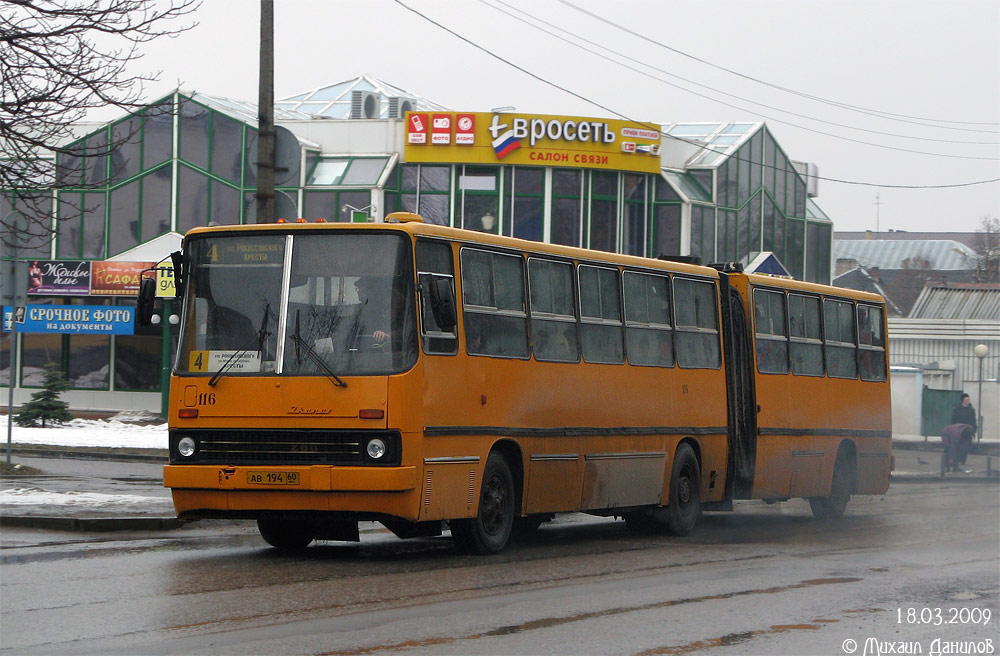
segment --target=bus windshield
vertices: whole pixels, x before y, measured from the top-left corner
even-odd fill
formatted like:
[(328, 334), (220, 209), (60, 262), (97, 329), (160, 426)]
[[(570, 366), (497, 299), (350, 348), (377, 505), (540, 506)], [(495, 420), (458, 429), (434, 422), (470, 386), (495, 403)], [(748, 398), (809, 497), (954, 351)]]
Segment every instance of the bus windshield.
[(333, 377), (397, 373), (410, 368), (417, 358), (413, 273), (409, 243), (403, 235), (355, 231), (288, 235), (214, 235), (192, 238), (187, 253), (188, 280), (185, 319), (177, 364), (179, 373), (320, 375)]

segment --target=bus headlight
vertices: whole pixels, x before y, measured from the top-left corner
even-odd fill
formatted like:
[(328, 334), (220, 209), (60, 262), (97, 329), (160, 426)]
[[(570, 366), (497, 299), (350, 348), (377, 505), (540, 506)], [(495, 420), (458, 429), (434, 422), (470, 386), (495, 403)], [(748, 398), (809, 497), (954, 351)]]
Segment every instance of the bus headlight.
[(384, 456), (386, 452), (386, 445), (384, 441), (378, 438), (375, 438), (368, 441), (366, 449), (368, 456), (374, 460), (378, 460)]
[(183, 457), (187, 458), (193, 456), (196, 450), (196, 441), (190, 437), (182, 437), (177, 444), (177, 452)]

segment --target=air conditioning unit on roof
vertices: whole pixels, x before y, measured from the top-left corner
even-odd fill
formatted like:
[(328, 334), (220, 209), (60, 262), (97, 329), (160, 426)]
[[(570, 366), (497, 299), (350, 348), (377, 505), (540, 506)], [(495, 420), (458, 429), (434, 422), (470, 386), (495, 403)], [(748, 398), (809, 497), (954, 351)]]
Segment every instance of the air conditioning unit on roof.
[(368, 91), (354, 90), (351, 94), (351, 100), (350, 119), (375, 119), (380, 117), (381, 109), (381, 96), (377, 93)]
[(388, 98), (388, 118), (393, 119), (405, 118), (405, 112), (415, 110), (415, 102), (412, 98), (393, 96)]
[(811, 162), (805, 162), (793, 161), (792, 163), (797, 171), (805, 180), (807, 188), (807, 197), (814, 198), (818, 196), (818, 169), (817, 165)]

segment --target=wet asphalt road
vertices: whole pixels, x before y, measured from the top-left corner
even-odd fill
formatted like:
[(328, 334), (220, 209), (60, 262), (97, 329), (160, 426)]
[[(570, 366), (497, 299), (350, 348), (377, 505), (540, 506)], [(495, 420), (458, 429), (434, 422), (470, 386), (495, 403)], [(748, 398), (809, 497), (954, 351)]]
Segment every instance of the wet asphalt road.
[(250, 523), (197, 523), (173, 532), (88, 535), (4, 528), (0, 558), (0, 654), (829, 654), (868, 653), (917, 643), (929, 654), (935, 639), (987, 645), (996, 653), (1000, 560), (1000, 499), (997, 484), (932, 483), (895, 484), (886, 497), (854, 498), (843, 521), (817, 522), (800, 499), (771, 507), (757, 502), (739, 505), (735, 513), (709, 513), (695, 535), (683, 539), (630, 535), (622, 522), (571, 514), (543, 527), (534, 538), (487, 559), (456, 554), (448, 537), (403, 542), (383, 532), (365, 532), (360, 545), (323, 542), (299, 555), (282, 555), (265, 546)]

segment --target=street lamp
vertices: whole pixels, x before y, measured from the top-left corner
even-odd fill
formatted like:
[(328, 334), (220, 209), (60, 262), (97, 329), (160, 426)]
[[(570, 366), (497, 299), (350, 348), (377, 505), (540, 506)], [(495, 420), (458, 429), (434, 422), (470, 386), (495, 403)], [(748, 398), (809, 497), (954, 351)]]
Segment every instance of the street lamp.
[(984, 344), (979, 344), (974, 347), (974, 355), (979, 358), (978, 395), (977, 405), (978, 409), (978, 419), (977, 423), (978, 429), (978, 441), (981, 442), (983, 434), (983, 410), (982, 405), (983, 401), (982, 392), (983, 370), (983, 364), (985, 359), (989, 353), (989, 348)]

